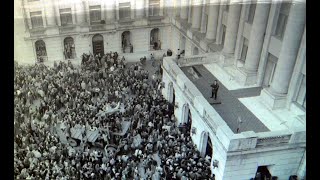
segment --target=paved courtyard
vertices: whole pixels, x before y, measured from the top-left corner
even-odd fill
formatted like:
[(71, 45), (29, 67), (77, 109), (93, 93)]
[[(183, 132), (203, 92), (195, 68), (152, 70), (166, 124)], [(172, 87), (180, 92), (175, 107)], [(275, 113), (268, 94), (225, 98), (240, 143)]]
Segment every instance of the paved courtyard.
[[(234, 90), (229, 91), (222, 83), (219, 83), (220, 87), (218, 91), (218, 96), (217, 101), (221, 101), (221, 104), (212, 104), (213, 107), (224, 120), (228, 125), (233, 132), (236, 133), (239, 126), (238, 117), (240, 117), (242, 121), (240, 128), (240, 132), (249, 131), (259, 132), (263, 132), (270, 131), (247, 107), (240, 102), (238, 98), (251, 97), (260, 95), (261, 89), (259, 87)], [(212, 84), (217, 78), (213, 75), (202, 65), (196, 65), (198, 66), (193, 66), (200, 75), (199, 78), (194, 78), (190, 71), (191, 66), (185, 67), (181, 67), (182, 70), (186, 75), (195, 85), (203, 95), (207, 99), (210, 104), (214, 100), (210, 98), (211, 94), (211, 89), (210, 84)]]

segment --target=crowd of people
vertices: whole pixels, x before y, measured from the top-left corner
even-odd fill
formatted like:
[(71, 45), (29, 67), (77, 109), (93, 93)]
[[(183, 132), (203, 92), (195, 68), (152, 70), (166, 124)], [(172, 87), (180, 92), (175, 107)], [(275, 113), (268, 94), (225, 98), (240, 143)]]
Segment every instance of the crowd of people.
[[(102, 56), (89, 54), (83, 54), (81, 66), (77, 67), (69, 61), (56, 63), (51, 67), (40, 64), (25, 66), (15, 65), (14, 90), (15, 116), (14, 179), (122, 179), (214, 179), (210, 169), (210, 158), (202, 158), (192, 142), (190, 135), (190, 129), (184, 124), (176, 125), (174, 114), (174, 105), (165, 100), (161, 93), (162, 85), (159, 71), (150, 76), (148, 71), (140, 64), (134, 63), (127, 67), (124, 57), (119, 58), (117, 52), (111, 52)], [(87, 130), (99, 130), (97, 142), (90, 142), (86, 134)], [(71, 129), (76, 127), (82, 127), (81, 138), (77, 139), (72, 136)], [(123, 131), (123, 122), (129, 122), (130, 126), (121, 136), (116, 133)], [(113, 147), (117, 150), (112, 154), (105, 151), (104, 147)], [(111, 109), (116, 109), (120, 104), (121, 108), (111, 113), (105, 113)], [(70, 141), (75, 141), (76, 145), (71, 145)]]

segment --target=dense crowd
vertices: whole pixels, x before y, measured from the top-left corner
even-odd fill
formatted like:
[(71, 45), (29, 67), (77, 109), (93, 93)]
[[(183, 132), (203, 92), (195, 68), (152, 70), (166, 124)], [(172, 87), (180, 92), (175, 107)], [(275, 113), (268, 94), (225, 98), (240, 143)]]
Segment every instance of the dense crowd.
[[(56, 63), (51, 67), (40, 64), (25, 66), (15, 65), (14, 89), (15, 93), (15, 127), (14, 170), (14, 179), (138, 179), (213, 179), (210, 170), (210, 159), (201, 157), (190, 137), (190, 129), (184, 124), (176, 125), (173, 113), (175, 107), (165, 100), (161, 93), (162, 86), (161, 79), (158, 71), (150, 77), (148, 71), (144, 69), (142, 65), (137, 63), (127, 67), (124, 57), (119, 58), (117, 53), (110, 52), (102, 56), (83, 54), (81, 67), (77, 67), (69, 61)], [(99, 130), (99, 136), (95, 142), (89, 142), (84, 130), (81, 140), (73, 138), (69, 130), (75, 127), (81, 127), (86, 130)], [(122, 135), (116, 135), (116, 132), (121, 132), (125, 121), (130, 123), (129, 129)], [(112, 145), (116, 150), (114, 154), (107, 154), (103, 147)], [(104, 112), (111, 109), (115, 109), (121, 104), (122, 109), (109, 114)], [(71, 140), (76, 141), (76, 145), (71, 146)], [(64, 141), (62, 134), (66, 136), (67, 141)]]

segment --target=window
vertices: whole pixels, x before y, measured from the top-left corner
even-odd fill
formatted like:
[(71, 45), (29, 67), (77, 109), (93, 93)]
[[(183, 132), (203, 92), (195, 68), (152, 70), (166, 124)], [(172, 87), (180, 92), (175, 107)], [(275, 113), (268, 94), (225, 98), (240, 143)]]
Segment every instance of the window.
[(36, 11), (38, 12), (30, 12), (31, 21), (32, 27), (33, 28), (43, 27), (43, 25), (42, 12), (40, 11)]
[(119, 18), (122, 19), (131, 19), (131, 6), (130, 2), (126, 2), (128, 3), (119, 3)]
[(283, 38), (284, 32), (285, 32), (287, 21), (290, 9), (290, 3), (285, 3), (281, 4), (279, 15), (276, 28), (275, 32), (275, 36), (279, 38), (281, 41)]
[(255, 13), (256, 5), (254, 2), (254, 4), (250, 4), (249, 12), (248, 23), (251, 24), (253, 23)]
[(61, 24), (62, 26), (67, 25), (73, 24), (71, 10), (71, 8), (67, 8), (65, 9), (60, 9), (59, 12), (60, 10), (60, 14)]
[(299, 104), (303, 107), (306, 108), (306, 77), (303, 73), (302, 75), (300, 85), (299, 84), (298, 91), (296, 101)]
[(97, 6), (90, 6), (90, 24), (100, 24), (101, 22), (101, 6), (99, 5)]
[(242, 49), (241, 56), (240, 60), (244, 62), (245, 62), (248, 48), (248, 41), (245, 37), (244, 39), (243, 45)]
[(149, 16), (158, 16), (160, 15), (159, 11), (160, 13), (160, 1), (158, 0), (150, 0), (149, 5)]

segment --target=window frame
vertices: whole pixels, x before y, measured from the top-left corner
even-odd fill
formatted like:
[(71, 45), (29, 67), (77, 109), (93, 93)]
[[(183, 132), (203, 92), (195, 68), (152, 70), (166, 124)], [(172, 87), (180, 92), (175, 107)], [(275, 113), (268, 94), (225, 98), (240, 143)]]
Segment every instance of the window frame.
[[(30, 18), (32, 29), (39, 28), (43, 28), (44, 26), (43, 18), (42, 15), (42, 11), (32, 11), (34, 12), (30, 12)], [(41, 24), (42, 25), (37, 25), (37, 23)], [(41, 23), (38, 22), (42, 21), (41, 22)], [(36, 13), (38, 14), (35, 14)]]
[(254, 3), (250, 4), (250, 5), (248, 13), (248, 16), (247, 23), (252, 25), (253, 24), (256, 8), (256, 3)]
[[(131, 2), (126, 2), (122, 3), (119, 3), (119, 19), (122, 20), (131, 19)], [(126, 12), (127, 9), (128, 14), (122, 12)], [(121, 16), (124, 15), (128, 15), (124, 17)]]
[(287, 24), (288, 19), (291, 6), (291, 4), (289, 3), (282, 3), (280, 6), (279, 14), (278, 17), (275, 30), (274, 32), (274, 36), (280, 40), (282, 40), (283, 39)]
[[(149, 4), (148, 15), (149, 16), (160, 16), (160, 0), (150, 0)], [(156, 11), (157, 13), (154, 12)]]
[[(72, 9), (70, 8), (66, 8), (62, 9), (59, 9), (60, 18), (61, 26), (63, 26), (72, 25), (73, 23), (72, 13)], [(68, 23), (62, 23), (64, 22), (63, 19), (64, 18), (68, 19), (67, 20), (67, 22)], [(64, 12), (61, 11), (64, 10), (68, 10)], [(69, 20), (71, 20), (71, 22), (68, 21)]]
[(93, 6), (89, 6), (89, 10), (90, 24), (91, 25), (101, 24), (102, 16), (101, 18), (102, 14), (101, 9), (101, 5), (95, 5)]

